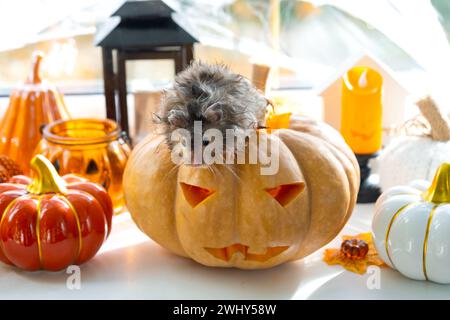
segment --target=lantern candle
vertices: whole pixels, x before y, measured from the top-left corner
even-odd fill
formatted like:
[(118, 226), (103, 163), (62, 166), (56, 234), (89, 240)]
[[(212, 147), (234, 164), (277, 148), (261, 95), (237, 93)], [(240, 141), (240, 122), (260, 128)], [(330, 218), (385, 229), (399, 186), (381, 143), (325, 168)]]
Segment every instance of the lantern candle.
[(341, 106), (341, 133), (349, 146), (357, 154), (371, 154), (376, 152), (381, 148), (382, 140), (382, 88), (383, 80), (380, 74), (371, 68), (358, 66), (351, 69), (343, 76), (343, 84)]

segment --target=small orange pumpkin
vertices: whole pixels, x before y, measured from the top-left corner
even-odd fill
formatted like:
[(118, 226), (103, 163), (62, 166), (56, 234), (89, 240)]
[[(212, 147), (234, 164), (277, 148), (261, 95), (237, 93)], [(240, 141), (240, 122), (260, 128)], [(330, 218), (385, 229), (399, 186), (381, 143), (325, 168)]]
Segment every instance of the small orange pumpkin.
[(41, 52), (36, 52), (33, 57), (32, 70), (23, 87), (16, 90), (11, 93), (9, 105), (3, 118), (0, 124), (0, 153), (8, 156), (17, 162), (24, 172), (31, 173), (29, 165), (35, 148), (41, 139), (41, 126), (59, 119), (68, 119), (69, 115), (63, 100), (63, 97), (54, 86), (42, 80), (40, 76), (40, 67), (43, 56)]
[(350, 216), (355, 205), (359, 182), (359, 168), (354, 155), (338, 132), (327, 125), (301, 117), (296, 119), (292, 118), (288, 129), (277, 130), (277, 135), (269, 134), (267, 140), (279, 143), (280, 147), (273, 156), (279, 156), (279, 172), (273, 175), (260, 175), (260, 165), (245, 164), (227, 165), (215, 165), (214, 172), (205, 168), (182, 165), (178, 167), (171, 161), (171, 155), (161, 136), (150, 135), (134, 148), (124, 173), (124, 190), (127, 206), (134, 220), (141, 230), (162, 246), (179, 255), (189, 257), (206, 266), (233, 267), (248, 269), (267, 268), (307, 256), (330, 241), (336, 236)]
[(105, 189), (99, 185), (89, 182), (85, 179), (73, 175), (59, 176), (49, 160), (41, 155), (37, 155), (30, 164), (37, 174), (33, 180), (25, 176), (14, 176), (9, 183), (0, 183), (0, 261), (31, 271), (42, 269), (52, 271), (60, 270), (72, 264), (81, 264), (93, 257), (106, 239), (110, 231), (113, 211), (112, 202)]

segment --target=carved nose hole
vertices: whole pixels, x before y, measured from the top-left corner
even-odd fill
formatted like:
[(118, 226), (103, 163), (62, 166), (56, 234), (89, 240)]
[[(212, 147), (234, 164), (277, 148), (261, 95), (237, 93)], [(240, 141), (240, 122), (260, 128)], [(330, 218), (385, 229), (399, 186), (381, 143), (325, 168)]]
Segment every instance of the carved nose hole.
[(277, 186), (277, 187), (265, 189), (268, 193), (284, 207), (286, 206), (296, 198), (305, 188), (305, 183), (301, 182), (297, 183), (287, 184)]
[(211, 195), (215, 193), (215, 191), (200, 187), (184, 183), (180, 183), (181, 188), (184, 196), (189, 205), (194, 208), (211, 196)]

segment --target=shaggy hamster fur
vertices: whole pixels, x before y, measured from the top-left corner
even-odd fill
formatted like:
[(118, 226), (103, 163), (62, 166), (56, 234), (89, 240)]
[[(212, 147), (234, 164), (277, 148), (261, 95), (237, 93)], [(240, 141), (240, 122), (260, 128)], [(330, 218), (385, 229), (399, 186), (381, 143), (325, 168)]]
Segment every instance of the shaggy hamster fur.
[(173, 86), (165, 91), (162, 100), (161, 111), (159, 117), (165, 128), (166, 139), (169, 146), (172, 146), (171, 133), (178, 128), (186, 129), (193, 133), (194, 121), (202, 121), (203, 131), (213, 128), (220, 130), (225, 135), (225, 130), (232, 129), (237, 131), (249, 129), (255, 129), (263, 126), (268, 101), (261, 92), (254, 87), (250, 81), (241, 75), (234, 73), (222, 64), (208, 64), (200, 62), (193, 62), (189, 67), (176, 76)]

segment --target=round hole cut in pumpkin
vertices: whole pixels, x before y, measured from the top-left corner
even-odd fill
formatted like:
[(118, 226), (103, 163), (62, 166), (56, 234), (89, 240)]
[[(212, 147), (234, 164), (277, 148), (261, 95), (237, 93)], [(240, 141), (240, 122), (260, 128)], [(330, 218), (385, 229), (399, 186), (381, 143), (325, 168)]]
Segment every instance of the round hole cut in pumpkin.
[(262, 175), (260, 164), (214, 165), (212, 169), (182, 165), (177, 167), (171, 160), (170, 152), (160, 135), (150, 135), (134, 148), (124, 174), (124, 191), (128, 208), (134, 220), (140, 229), (159, 244), (176, 254), (190, 258), (206, 266), (231, 267), (246, 269), (258, 269), (271, 267), (307, 256), (332, 240), (340, 231), (350, 216), (355, 204), (359, 183), (359, 168), (355, 157), (338, 132), (327, 125), (302, 117), (292, 117), (289, 129), (280, 129), (270, 133), (260, 132), (272, 143), (277, 143), (279, 147), (272, 156), (279, 156), (279, 170), (274, 175)]

